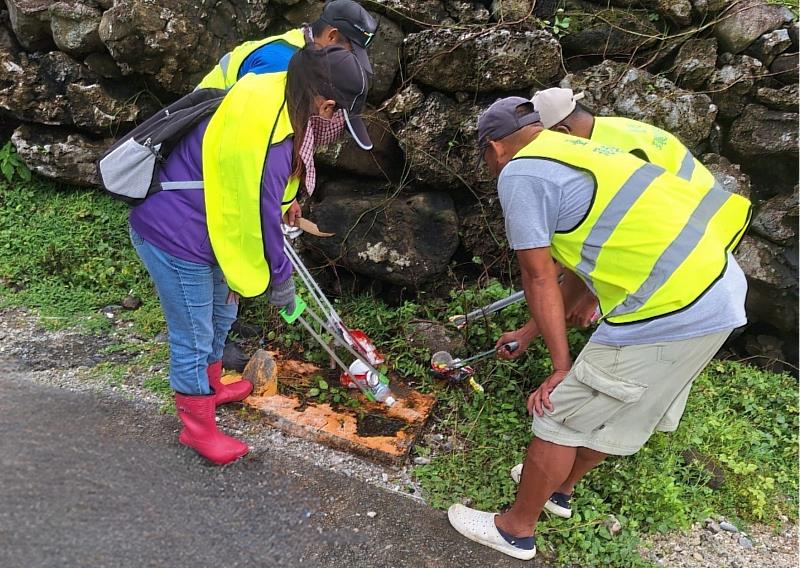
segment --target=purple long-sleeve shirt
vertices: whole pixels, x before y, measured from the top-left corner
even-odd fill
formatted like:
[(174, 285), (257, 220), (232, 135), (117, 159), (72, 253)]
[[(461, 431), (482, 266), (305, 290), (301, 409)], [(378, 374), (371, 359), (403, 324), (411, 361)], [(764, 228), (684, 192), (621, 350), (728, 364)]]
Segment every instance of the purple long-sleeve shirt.
[[(143, 239), (176, 257), (192, 262), (210, 265), (217, 264), (209, 239), (205, 210), (204, 194), (203, 190), (172, 190), (155, 193), (130, 212), (130, 224)], [(283, 235), (281, 229), (281, 204), (284, 190), (292, 168), (292, 138), (270, 147), (266, 161), (262, 181), (261, 204), (261, 225), (265, 256), (270, 266), (272, 283), (280, 284), (290, 277), (292, 268), (283, 250)], [(170, 154), (160, 174), (160, 181), (181, 181), (202, 180), (202, 140), (210, 118), (199, 124), (179, 142)]]

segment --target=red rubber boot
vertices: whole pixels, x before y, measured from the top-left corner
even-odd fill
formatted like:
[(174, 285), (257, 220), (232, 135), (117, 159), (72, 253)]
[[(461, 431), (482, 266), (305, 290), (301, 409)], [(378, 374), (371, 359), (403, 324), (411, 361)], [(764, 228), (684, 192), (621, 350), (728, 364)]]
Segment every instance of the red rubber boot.
[(215, 419), (215, 395), (188, 396), (176, 392), (175, 397), (177, 413), (184, 426), (179, 436), (179, 442), (196, 450), (199, 454), (217, 465), (223, 465), (231, 462), (247, 454), (249, 450), (248, 446), (239, 440), (218, 431)]
[(221, 382), (222, 364), (221, 360), (208, 365), (207, 372), (210, 387), (214, 392), (216, 406), (228, 403), (241, 401), (249, 395), (253, 389), (253, 383), (243, 379), (230, 384), (224, 384)]

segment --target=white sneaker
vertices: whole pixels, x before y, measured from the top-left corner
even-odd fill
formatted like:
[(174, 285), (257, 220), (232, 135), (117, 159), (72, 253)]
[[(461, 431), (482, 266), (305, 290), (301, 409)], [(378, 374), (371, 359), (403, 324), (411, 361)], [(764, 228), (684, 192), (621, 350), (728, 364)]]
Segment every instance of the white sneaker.
[[(556, 516), (567, 519), (571, 518), (572, 512), (570, 504), (571, 496), (556, 492), (545, 502), (544, 509)], [(510, 471), (510, 475), (513, 481), (518, 484), (521, 478), (523, 468), (523, 464), (521, 463), (514, 466)]]
[(467, 507), (459, 503), (450, 506), (448, 510), (448, 518), (453, 528), (468, 539), (501, 552), (517, 559), (524, 560), (534, 559), (536, 553), (535, 539), (532, 544), (532, 548), (521, 548), (506, 540), (499, 532), (494, 521), (495, 513), (478, 511)]

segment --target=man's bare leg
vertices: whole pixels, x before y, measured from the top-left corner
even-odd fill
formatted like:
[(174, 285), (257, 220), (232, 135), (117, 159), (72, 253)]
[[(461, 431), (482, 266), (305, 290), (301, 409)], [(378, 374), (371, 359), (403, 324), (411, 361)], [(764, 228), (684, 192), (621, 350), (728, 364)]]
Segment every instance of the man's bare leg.
[(566, 480), (574, 466), (577, 449), (548, 442), (535, 437), (529, 445), (515, 502), (508, 511), (495, 517), (496, 526), (504, 532), (517, 537), (525, 537), (534, 534), (538, 520), (545, 503), (550, 497)]
[(603, 461), (609, 455), (604, 453), (584, 447), (579, 447), (577, 450), (573, 467), (564, 483), (557, 489), (558, 492), (567, 495), (571, 495), (577, 482), (589, 471)]

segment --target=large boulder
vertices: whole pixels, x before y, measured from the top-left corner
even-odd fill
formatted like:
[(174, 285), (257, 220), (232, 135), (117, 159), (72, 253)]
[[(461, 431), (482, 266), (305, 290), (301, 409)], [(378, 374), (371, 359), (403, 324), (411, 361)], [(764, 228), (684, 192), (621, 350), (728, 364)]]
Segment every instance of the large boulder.
[(794, 19), (792, 12), (786, 7), (760, 0), (740, 0), (731, 5), (729, 9), (714, 27), (714, 34), (718, 39), (722, 50), (736, 54), (743, 51), (764, 33), (772, 31), (781, 27)]
[(754, 233), (777, 244), (788, 245), (797, 236), (798, 214), (798, 188), (796, 185), (791, 195), (776, 195), (761, 205), (752, 222), (751, 229)]
[(370, 87), (369, 102), (378, 103), (386, 98), (393, 84), (400, 66), (403, 41), (403, 33), (399, 26), (387, 18), (381, 18), (379, 32), (369, 50), (369, 54), (374, 73)]
[[(333, 238), (309, 238), (311, 246), (355, 273), (401, 286), (417, 287), (432, 280), (445, 271), (458, 245), (458, 220), (452, 199), (443, 192), (392, 195), (391, 189), (385, 193), (371, 193), (353, 194), (325, 189), (326, 196), (322, 201), (312, 204), (310, 216), (323, 231), (337, 233)], [(350, 185), (359, 185), (355, 180)]]
[(770, 74), (777, 80), (783, 84), (790, 85), (797, 84), (799, 79), (798, 52), (793, 53), (784, 53), (777, 56), (773, 61), (769, 68)]
[(372, 112), (364, 115), (364, 120), (374, 146), (372, 150), (368, 152), (360, 149), (348, 132), (343, 134), (338, 140), (331, 144), (318, 150), (315, 156), (315, 163), (331, 167), (357, 175), (384, 178), (388, 180), (395, 179), (404, 166), (404, 158), (386, 116)]
[(405, 123), (396, 133), (401, 147), (405, 153), (411, 174), (421, 183), (434, 187), (458, 187), (465, 191), (469, 188), (479, 191), (492, 191), (495, 182), (484, 168), (478, 168), (477, 129), (477, 117), (484, 108), (468, 101), (460, 103), (438, 92), (432, 92), (412, 113)]
[(517, 31), (500, 27), (465, 30), (444, 28), (432, 29), (408, 35), (405, 40), (405, 51), (409, 76), (415, 80), (439, 90), (449, 92), (486, 92), (519, 89), (547, 83), (559, 72), (561, 61), (559, 45), (553, 35), (543, 30), (529, 31)]
[(101, 154), (114, 142), (110, 139), (102, 140), (92, 140), (83, 135), (70, 132), (60, 128), (35, 125), (22, 125), (15, 130), (12, 136), (12, 142), (21, 158), (30, 170), (44, 177), (79, 186), (99, 186), (95, 163)]
[(417, 29), (421, 26), (446, 24), (452, 21), (443, 3), (438, 0), (364, 0), (363, 5), (367, 8), (383, 14), (392, 19), (411, 29)]
[(55, 2), (49, 8), (51, 30), (53, 39), (59, 49), (74, 57), (79, 57), (97, 51), (105, 51), (99, 36), (98, 31), (102, 13), (99, 9), (82, 3)]
[(760, 60), (764, 65), (769, 66), (776, 57), (788, 49), (792, 44), (788, 29), (782, 28), (763, 35), (757, 40), (745, 52)]
[(740, 114), (749, 101), (749, 95), (758, 79), (767, 72), (764, 66), (758, 59), (745, 55), (733, 56), (725, 53), (720, 59), (722, 66), (713, 73), (708, 83), (708, 89), (712, 95), (712, 99), (719, 109), (720, 116), (727, 118), (734, 118)]
[(796, 161), (798, 152), (798, 113), (773, 111), (759, 105), (748, 105), (742, 115), (733, 122), (729, 135), (728, 144), (735, 152), (745, 160), (749, 160), (769, 158), (788, 158)]
[(107, 135), (111, 129), (134, 122), (143, 114), (142, 102), (147, 100), (146, 96), (135, 102), (133, 86), (122, 86), (113, 93), (99, 82), (99, 78), (85, 66), (62, 52), (56, 51), (44, 54), (17, 54), (0, 50), (0, 66), (7, 71), (0, 79), (0, 109), (17, 120), (49, 125), (79, 126), (87, 131)]
[(749, 286), (746, 304), (748, 319), (752, 322), (763, 322), (771, 325), (788, 334), (796, 334), (798, 325), (797, 270), (789, 265), (781, 247), (754, 236), (746, 235), (742, 240), (734, 255), (747, 277)]
[(585, 92), (585, 105), (598, 114), (604, 116), (619, 115), (649, 123), (664, 129), (675, 135), (689, 148), (697, 148), (709, 135), (718, 109), (707, 95), (682, 89), (667, 79), (627, 65), (610, 61), (605, 62), (577, 73), (567, 75), (561, 82), (561, 86)]
[(182, 95), (191, 90), (213, 66), (222, 55), (243, 41), (261, 36), (273, 17), (268, 11), (269, 3), (246, 0), (235, 0), (210, 6), (199, 0), (189, 1), (167, 0), (154, 4), (148, 0), (117, 0), (112, 8), (104, 12), (99, 29), (101, 39), (125, 75), (140, 74), (152, 76), (158, 86), (171, 93)]
[(673, 71), (673, 77), (677, 85), (683, 88), (696, 90), (703, 86), (715, 70), (717, 58), (717, 41), (713, 38), (704, 39), (694, 38), (685, 42), (681, 47), (675, 59)]
[(49, 0), (6, 0), (12, 29), (19, 42), (25, 49), (33, 51), (49, 49), (53, 44), (53, 40), (50, 34), (49, 13), (48, 9), (51, 3)]
[(770, 109), (782, 111), (792, 111), (797, 109), (800, 96), (799, 90), (797, 84), (783, 86), (779, 89), (768, 87), (759, 87), (756, 92), (755, 99)]
[(569, 1), (564, 14), (570, 18), (569, 27), (561, 42), (566, 53), (578, 55), (631, 55), (644, 48), (656, 43), (659, 31), (649, 20), (648, 10), (619, 9), (615, 8), (602, 8), (586, 2)]

